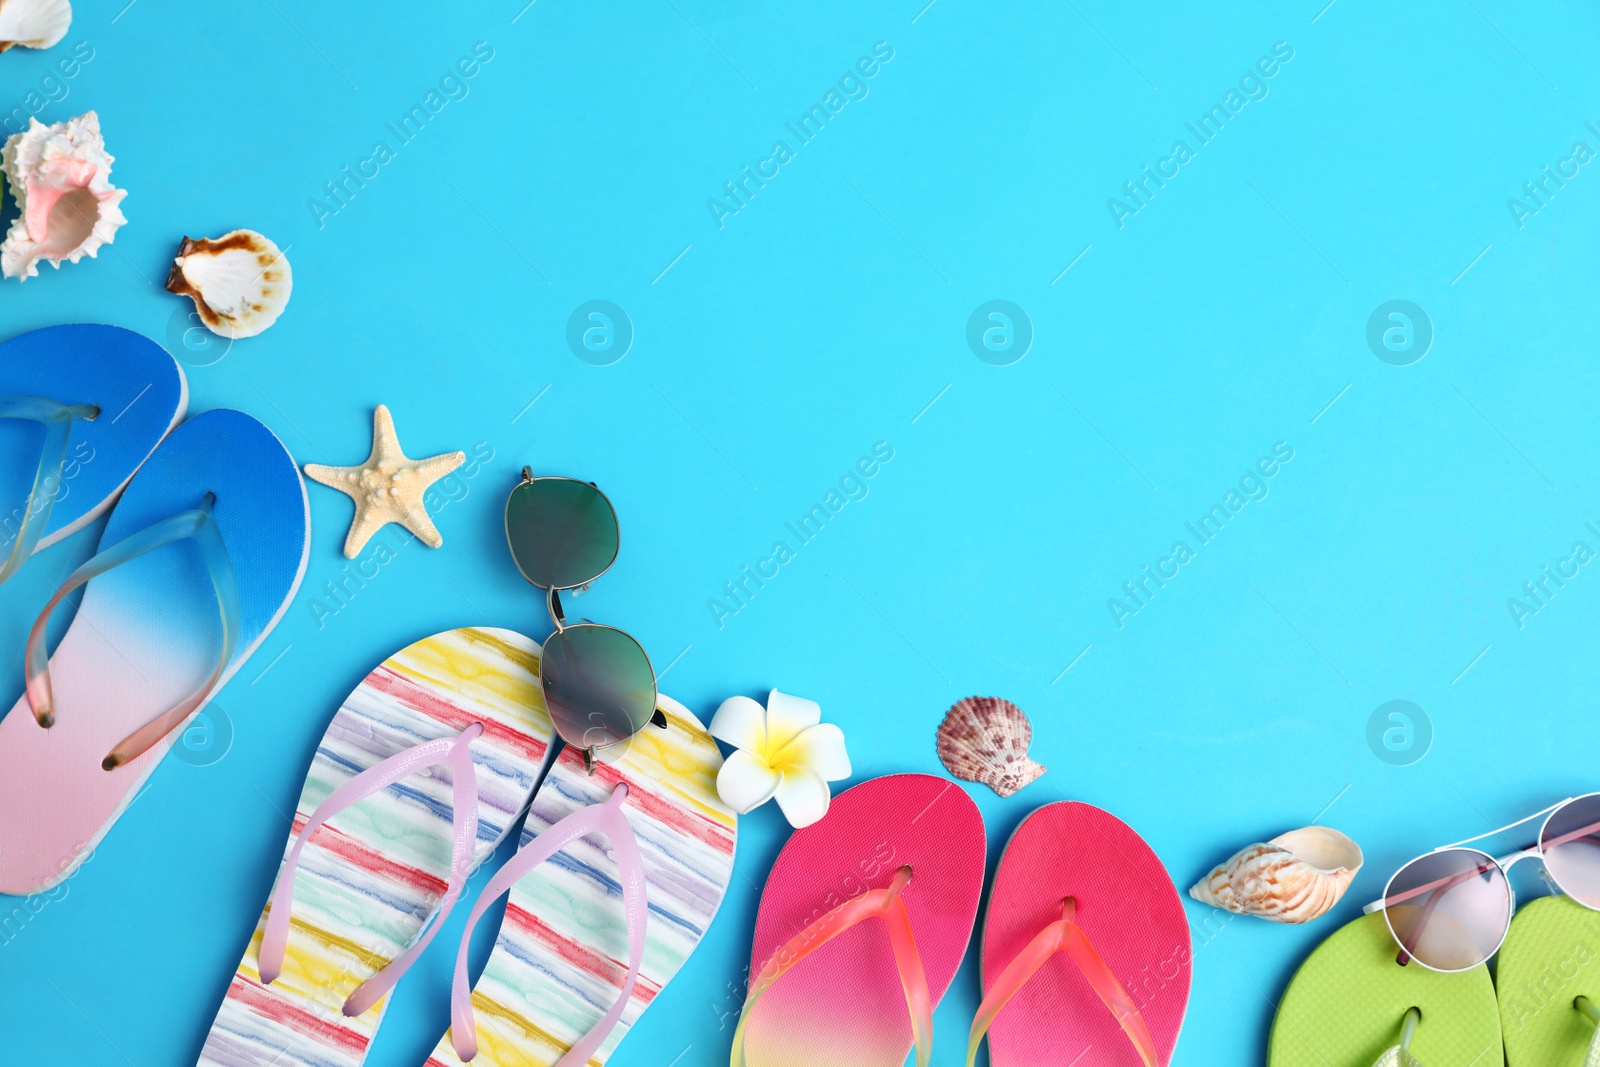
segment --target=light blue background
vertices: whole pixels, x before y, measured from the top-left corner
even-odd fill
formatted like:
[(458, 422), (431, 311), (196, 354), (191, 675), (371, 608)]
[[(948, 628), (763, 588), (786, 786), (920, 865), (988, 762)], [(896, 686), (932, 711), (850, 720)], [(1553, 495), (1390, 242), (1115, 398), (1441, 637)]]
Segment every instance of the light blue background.
[[(847, 734), (858, 777), (939, 769), (932, 733), (948, 705), (969, 693), (1005, 695), (1030, 712), (1046, 777), (1008, 801), (971, 786), (998, 848), (1028, 810), (1064, 796), (1108, 807), (1148, 837), (1182, 889), (1239, 846), (1321, 818), (1363, 844), (1369, 864), (1334, 915), (1303, 929), (1224, 917), (1186, 901), (1195, 936), (1194, 991), (1176, 1065), (1259, 1063), (1276, 1000), (1299, 961), (1413, 854), (1593, 788), (1600, 577), (1591, 563), (1519, 628), (1506, 604), (1600, 519), (1595, 341), (1600, 164), (1590, 163), (1519, 229), (1506, 202), (1600, 124), (1596, 18), (1589, 5), (1470, 0), (1196, 4), (898, 2), (769, 8), (688, 0), (407, 5), (83, 1), (61, 47), (0, 55), (0, 108), (20, 106), (76, 41), (95, 52), (41, 119), (99, 110), (130, 222), (100, 258), (0, 288), (0, 336), (80, 319), (116, 323), (164, 340), (184, 303), (160, 289), (179, 239), (252, 226), (287, 246), (297, 285), (286, 315), (263, 337), (189, 354), (192, 410), (236, 405), (272, 426), (301, 462), (357, 463), (368, 453), (372, 406), (387, 402), (409, 453), (493, 452), (436, 517), (445, 547), (407, 546), (334, 615), (324, 585), (340, 577), (349, 500), (312, 484), (312, 558), (297, 603), (218, 702), (236, 731), (230, 752), (209, 767), (168, 760), (86, 867), (0, 945), (0, 1027), (8, 1063), (191, 1064), (267, 890), (309, 755), (342, 697), (384, 655), (427, 633), (480, 621), (546, 632), (540, 597), (517, 578), (500, 534), (502, 499), (521, 464), (598, 481), (620, 510), (625, 549), (581, 610), (636, 633), (666, 673), (662, 688), (706, 716), (724, 696), (776, 687), (815, 698)], [(760, 885), (788, 829), (771, 807), (742, 820), (738, 877), (712, 934), (612, 1062), (621, 1067), (725, 1063)], [(895, 459), (740, 612), (716, 626), (708, 603), (880, 440)], [(721, 230), (706, 203), (772, 144), (879, 40), (895, 58)], [(1295, 56), (1122, 230), (1105, 203), (1176, 140), (1280, 40)], [(1108, 603), (1279, 443), (1295, 458), (1137, 614), (1115, 626)], [(358, 160), (480, 40), (495, 51), (468, 87), (320, 228), (307, 202)], [(400, 990), (369, 1063), (417, 1065), (447, 1023), (448, 951), (465, 909)], [(0, 593), (0, 673), (20, 695), (22, 637), (53, 583), (89, 552), (99, 528), (47, 552)], [(1007, 368), (980, 362), (964, 341), (968, 314), (989, 299), (1015, 301), (1033, 320), (1033, 349)], [(1432, 317), (1432, 350), (1411, 367), (1380, 362), (1364, 340), (1369, 313), (1389, 299), (1412, 299)], [(1433, 721), (1432, 750), (1410, 767), (1380, 762), (1365, 740), (1368, 715), (1389, 699), (1415, 700)], [(567, 316), (592, 298), (625, 307), (637, 336), (620, 363), (596, 368), (567, 349)], [(937, 1064), (959, 1064), (978, 986), (972, 955), (937, 1015)]]

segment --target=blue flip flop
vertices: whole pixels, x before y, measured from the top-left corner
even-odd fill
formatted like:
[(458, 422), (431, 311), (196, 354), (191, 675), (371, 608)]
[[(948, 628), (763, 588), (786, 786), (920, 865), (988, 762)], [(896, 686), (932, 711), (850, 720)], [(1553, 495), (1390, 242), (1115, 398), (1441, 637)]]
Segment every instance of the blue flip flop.
[(114, 326), (81, 324), (46, 327), (0, 343), (0, 455), (7, 459), (0, 467), (0, 583), (12, 576), (37, 549), (47, 547), (87, 525), (104, 513), (158, 444), (185, 415), (188, 385), (179, 366), (159, 344), (135, 332)]
[[(99, 552), (67, 577), (30, 632), (26, 655), (27, 691), (0, 723), (0, 893), (27, 894), (47, 889), (72, 873), (119, 816), (189, 719), (222, 688), (284, 614), (305, 572), (310, 526), (306, 492), (295, 460), (269, 429), (247, 414), (221, 408), (192, 417), (171, 433), (134, 477), (107, 521)], [(51, 612), (70, 592), (87, 582), (80, 608), (47, 664), (43, 634)]]

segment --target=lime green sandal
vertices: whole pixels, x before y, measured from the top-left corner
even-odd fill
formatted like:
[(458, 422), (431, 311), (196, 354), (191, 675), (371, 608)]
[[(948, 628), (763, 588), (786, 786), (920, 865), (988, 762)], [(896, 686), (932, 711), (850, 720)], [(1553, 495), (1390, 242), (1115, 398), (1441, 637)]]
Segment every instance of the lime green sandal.
[[(1397, 946), (1381, 913), (1360, 917), (1334, 932), (1302, 963), (1280, 1002), (1269, 1039), (1268, 1067), (1504, 1067), (1499, 1015), (1488, 970), (1482, 965), (1459, 973), (1441, 973), (1413, 964), (1402, 967), (1396, 962)], [(1536, 1059), (1512, 1063), (1556, 1067), (1551, 1061)]]
[(1508, 1067), (1600, 1067), (1600, 1039), (1596, 1039), (1600, 1000), (1600, 914), (1560, 895), (1535, 900), (1518, 909), (1498, 958), (1497, 979), (1500, 1018)]

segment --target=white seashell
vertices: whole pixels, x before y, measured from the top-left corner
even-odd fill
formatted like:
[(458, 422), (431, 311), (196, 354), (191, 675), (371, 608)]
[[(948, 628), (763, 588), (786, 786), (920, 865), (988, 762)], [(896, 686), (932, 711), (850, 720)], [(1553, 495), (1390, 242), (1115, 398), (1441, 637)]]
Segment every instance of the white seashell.
[(1189, 891), (1194, 900), (1230, 911), (1288, 924), (1304, 923), (1323, 915), (1339, 901), (1364, 862), (1361, 850), (1353, 840), (1335, 829), (1313, 826), (1285, 833), (1265, 843), (1249, 845), (1212, 871)]
[(257, 336), (275, 322), (288, 303), (292, 289), (292, 274), (289, 262), (272, 241), (256, 231), (240, 229), (215, 240), (184, 238), (165, 286), (174, 294), (191, 296), (205, 325), (214, 333), (229, 339)]
[(1046, 768), (1028, 757), (1027, 751), (1031, 741), (1031, 724), (1020, 708), (1008, 701), (994, 697), (967, 697), (949, 709), (937, 732), (937, 749), (942, 763), (955, 777), (988, 785), (1002, 797), (1009, 797), (1045, 773)]
[(0, 0), (0, 52), (17, 45), (34, 49), (44, 49), (52, 47), (64, 37), (71, 23), (72, 14), (69, 0)]
[(20, 212), (0, 245), (0, 275), (24, 278), (36, 276), (40, 259), (59, 267), (63, 261), (77, 262), (84, 256), (95, 257), (100, 247), (109, 243), (126, 220), (119, 206), (127, 191), (115, 188), (109, 180), (113, 158), (105, 150), (96, 113), (90, 110), (77, 118), (47, 126), (31, 118), (28, 129), (9, 138), (0, 154), (0, 162)]

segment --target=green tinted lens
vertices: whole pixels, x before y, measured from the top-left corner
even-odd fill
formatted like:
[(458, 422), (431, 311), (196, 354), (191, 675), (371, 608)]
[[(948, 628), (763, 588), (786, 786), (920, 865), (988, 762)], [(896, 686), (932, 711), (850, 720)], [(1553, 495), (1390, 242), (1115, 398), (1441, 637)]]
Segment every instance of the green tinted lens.
[(570, 589), (587, 583), (606, 571), (617, 557), (619, 534), (615, 512), (603, 494), (587, 483), (565, 478), (541, 478), (516, 485), (507, 500), (505, 521), (508, 541), (518, 568), (532, 584), (545, 589)]
[(654, 712), (657, 694), (652, 667), (640, 644), (621, 630), (594, 624), (575, 624), (555, 633), (546, 641), (541, 656), (540, 679), (546, 705), (561, 736), (571, 744), (587, 749), (627, 739), (648, 723)]

